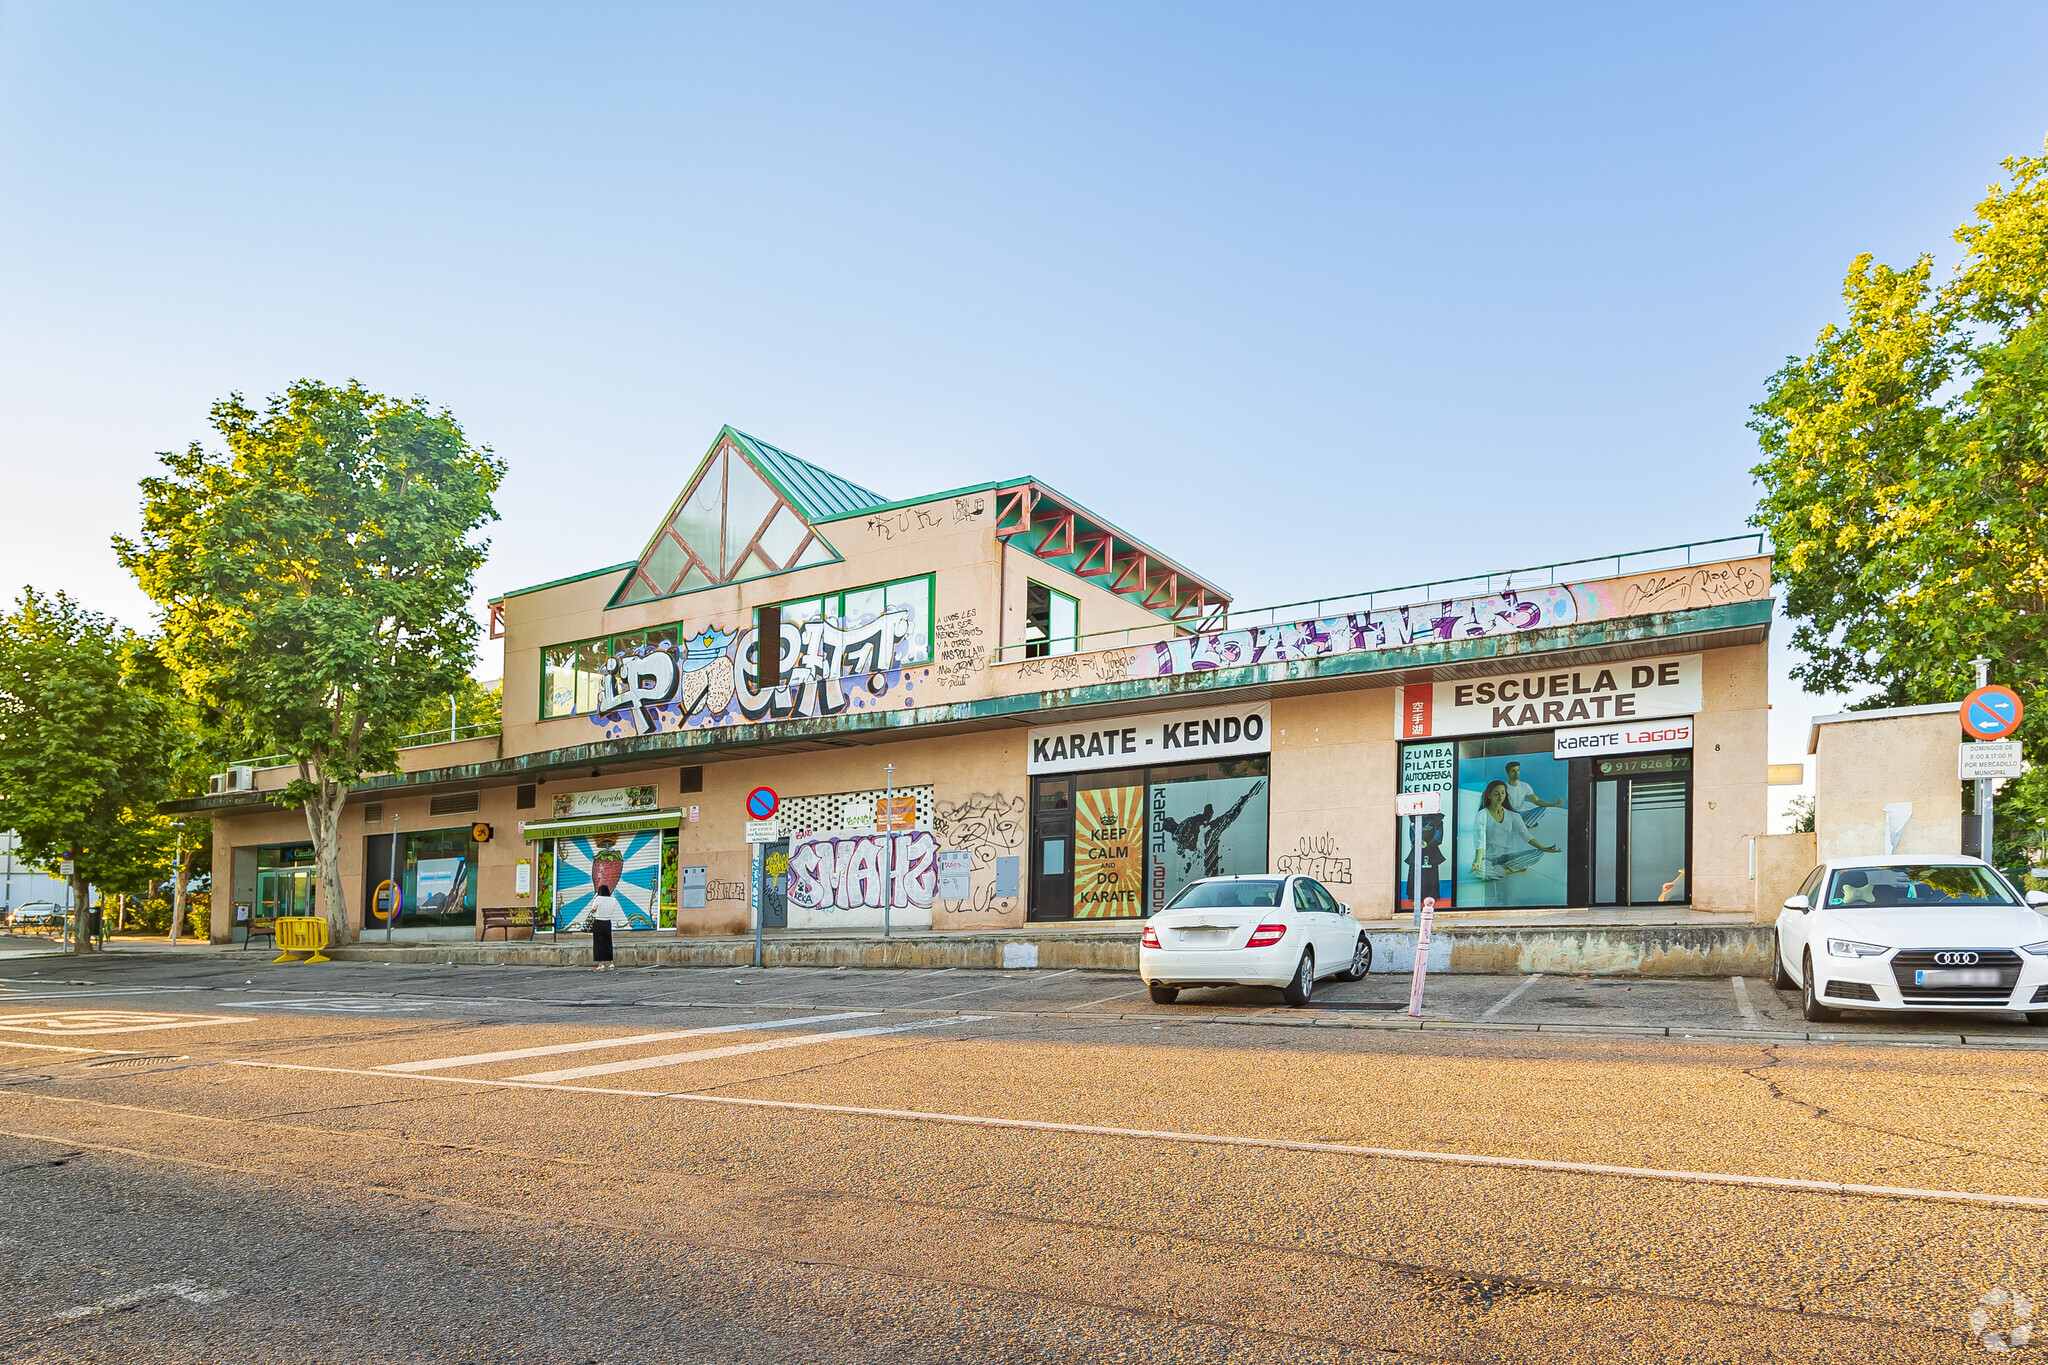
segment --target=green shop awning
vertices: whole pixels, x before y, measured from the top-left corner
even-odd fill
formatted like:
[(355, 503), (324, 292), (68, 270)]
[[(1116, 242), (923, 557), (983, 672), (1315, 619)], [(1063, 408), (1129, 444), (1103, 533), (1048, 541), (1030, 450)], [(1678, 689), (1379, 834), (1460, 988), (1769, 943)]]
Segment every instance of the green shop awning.
[(526, 822), (523, 832), (528, 841), (552, 838), (627, 833), (646, 830), (678, 828), (683, 813), (679, 810), (668, 810)]

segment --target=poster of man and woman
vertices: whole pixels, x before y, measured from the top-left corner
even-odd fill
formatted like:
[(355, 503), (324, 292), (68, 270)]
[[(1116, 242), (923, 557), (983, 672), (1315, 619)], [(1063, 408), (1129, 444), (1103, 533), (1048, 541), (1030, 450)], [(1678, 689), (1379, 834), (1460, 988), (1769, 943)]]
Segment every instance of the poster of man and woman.
[[(1550, 755), (1547, 735), (1538, 744), (1523, 736), (1464, 741), (1450, 742), (1407, 746), (1403, 756), (1404, 789), (1443, 791), (1445, 814), (1421, 819), (1421, 894), (1444, 908), (1470, 909), (1561, 906), (1567, 902), (1566, 844), (1569, 821), (1569, 764)], [(1414, 909), (1412, 820), (1403, 820), (1397, 844), (1402, 860), (1399, 879), (1401, 909)]]

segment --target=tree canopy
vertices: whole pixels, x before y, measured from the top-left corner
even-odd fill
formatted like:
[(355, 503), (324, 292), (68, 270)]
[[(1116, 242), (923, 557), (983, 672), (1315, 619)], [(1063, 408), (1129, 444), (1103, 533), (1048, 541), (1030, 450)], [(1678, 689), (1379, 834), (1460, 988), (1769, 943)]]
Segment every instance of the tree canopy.
[(83, 910), (88, 883), (111, 891), (136, 890), (170, 862), (170, 830), (154, 807), (170, 793), (175, 749), (175, 696), (161, 662), (144, 642), (108, 617), (87, 611), (64, 593), (47, 596), (25, 589), (14, 611), (0, 617), (0, 825), (17, 833), (24, 860), (54, 870), (64, 857), (74, 857), (73, 904)]
[[(1807, 657), (1793, 672), (1817, 692), (1875, 688), (1869, 706), (1955, 701), (1974, 684), (1973, 656), (1989, 656), (1993, 680), (2015, 687), (2032, 708), (2048, 704), (2048, 310), (2048, 156), (2007, 158), (2008, 183), (1991, 186), (1973, 219), (1954, 233), (1963, 255), (1950, 277), (1937, 283), (1931, 254), (1898, 269), (1858, 256), (1844, 281), (1845, 318), (1822, 329), (1811, 355), (1790, 358), (1771, 379), (1751, 421), (1766, 459), (1754, 469), (1765, 491), (1752, 523), (1771, 533), (1796, 647)], [(2031, 824), (2048, 768), (2048, 712), (2021, 734), (2035, 770), (2015, 793)], [(2005, 861), (2024, 823), (2001, 821)]]
[(491, 500), (505, 469), (487, 448), (472, 446), (450, 412), (369, 392), (356, 382), (340, 387), (303, 379), (256, 411), (238, 394), (214, 405), (210, 417), (226, 448), (209, 452), (200, 442), (161, 457), (167, 473), (144, 480), (143, 530), (137, 540), (116, 539), (117, 554), (159, 606), (166, 658), (191, 696), (237, 717), (267, 750), (286, 753), (300, 772), (279, 799), (305, 810), (318, 864), (321, 907), (339, 942), (351, 937), (339, 867), (339, 816), (349, 788), (368, 775), (397, 769), (397, 745), (429, 702), (461, 688), (474, 658), (477, 627), (468, 610), (474, 575), (489, 544), (473, 534), (496, 517)]

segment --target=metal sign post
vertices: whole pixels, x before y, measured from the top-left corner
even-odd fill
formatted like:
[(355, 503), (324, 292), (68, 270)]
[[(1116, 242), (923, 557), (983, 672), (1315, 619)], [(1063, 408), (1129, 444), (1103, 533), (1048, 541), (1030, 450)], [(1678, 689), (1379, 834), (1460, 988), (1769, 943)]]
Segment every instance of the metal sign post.
[(395, 811), (392, 817), (393, 830), (391, 837), (388, 880), (391, 888), (391, 895), (385, 906), (386, 932), (387, 945), (393, 939), (393, 926), (398, 910), (400, 891), (396, 878), (397, 851), (400, 816)]
[[(1979, 655), (1971, 661), (1975, 667), (1976, 689), (1962, 701), (1958, 715), (1965, 731), (1976, 741), (2004, 741), (2015, 733), (2024, 715), (2024, 707), (2018, 695), (2009, 688), (1991, 685), (1989, 675), (1991, 659)], [(1976, 801), (1979, 818), (1980, 857), (1987, 863), (1996, 867), (1993, 808), (1993, 778), (1979, 775), (1976, 780)]]
[(766, 843), (754, 842), (751, 846), (751, 863), (750, 896), (754, 929), (754, 966), (759, 969), (763, 964), (764, 887)]
[(1417, 910), (1417, 939), (1411, 983), (1411, 996), (1407, 1012), (1410, 1017), (1420, 1017), (1421, 1013), (1436, 897), (1422, 897), (1421, 890), (1423, 862), (1422, 818), (1441, 814), (1441, 795), (1436, 791), (1397, 794), (1396, 799), (1396, 815), (1410, 818), (1411, 856), (1410, 898)]

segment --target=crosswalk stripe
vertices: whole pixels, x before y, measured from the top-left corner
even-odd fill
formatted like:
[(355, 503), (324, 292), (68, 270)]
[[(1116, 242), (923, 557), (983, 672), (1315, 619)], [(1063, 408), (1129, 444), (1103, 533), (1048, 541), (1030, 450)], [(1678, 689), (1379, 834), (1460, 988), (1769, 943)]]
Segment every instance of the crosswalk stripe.
[(569, 1069), (527, 1074), (511, 1079), (533, 1083), (551, 1083), (700, 1061), (778, 1049), (905, 1032), (966, 1022), (966, 1018), (956, 1017), (767, 1040), (761, 1042), (649, 1057)]
[(877, 1011), (857, 1011), (790, 1019), (780, 1019), (642, 1034), (389, 1064), (375, 1068), (382, 1071), (411, 1073), (658, 1042), (704, 1035), (789, 1027), (873, 1016)]

